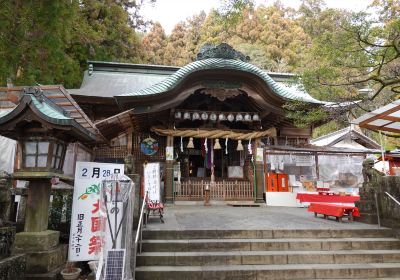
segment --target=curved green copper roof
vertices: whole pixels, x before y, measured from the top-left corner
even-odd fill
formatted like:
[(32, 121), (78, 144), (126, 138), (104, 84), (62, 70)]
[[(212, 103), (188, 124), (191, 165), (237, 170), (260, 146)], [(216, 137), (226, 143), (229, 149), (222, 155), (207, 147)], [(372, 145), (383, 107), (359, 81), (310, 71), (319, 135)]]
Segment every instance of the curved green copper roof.
[(143, 96), (160, 94), (172, 89), (183, 79), (195, 72), (203, 70), (222, 69), (242, 71), (256, 75), (266, 83), (273, 91), (277, 95), (286, 100), (295, 100), (320, 104), (327, 104), (327, 102), (320, 101), (314, 98), (302, 89), (284, 86), (277, 83), (263, 70), (251, 64), (240, 60), (219, 58), (210, 58), (206, 59), (195, 61), (181, 68), (164, 80), (148, 88), (117, 96)]
[(63, 109), (52, 103), (44, 96), (36, 96), (33, 94), (23, 94), (17, 106), (10, 110), (4, 110), (0, 111), (0, 125), (9, 121), (13, 118), (19, 114), (23, 113), (23, 110), (28, 106), (36, 114), (41, 118), (50, 123), (57, 125), (70, 126), (75, 128), (83, 137), (82, 139), (86, 139), (95, 140), (97, 136), (85, 128), (80, 124), (73, 118), (65, 115)]
[(44, 115), (49, 118), (59, 120), (59, 121), (66, 120), (72, 120), (72, 118), (66, 116), (59, 110), (51, 106), (47, 103), (45, 102), (40, 102), (34, 95), (30, 95), (33, 105)]

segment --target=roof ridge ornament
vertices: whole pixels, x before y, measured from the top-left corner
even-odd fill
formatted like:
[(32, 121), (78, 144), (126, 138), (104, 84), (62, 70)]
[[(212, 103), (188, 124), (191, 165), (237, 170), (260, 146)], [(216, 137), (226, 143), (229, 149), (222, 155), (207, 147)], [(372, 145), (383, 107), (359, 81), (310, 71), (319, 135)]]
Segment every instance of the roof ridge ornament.
[(216, 46), (213, 45), (209, 43), (207, 43), (202, 47), (197, 55), (197, 60), (201, 60), (210, 58), (214, 58), (233, 59), (240, 60), (244, 62), (248, 62), (250, 61), (250, 57), (245, 55), (239, 51), (235, 50), (233, 47), (226, 43), (222, 43)]
[(29, 87), (24, 87), (23, 90), (23, 94), (30, 94), (34, 95), (37, 99), (38, 101), (42, 103), (44, 100), (44, 94), (41, 88), (39, 87), (31, 86)]
[(42, 88), (39, 86), (32, 86), (28, 87), (24, 87), (23, 89), (23, 93), (21, 97), (21, 99), (22, 99), (24, 95), (32, 95), (41, 103), (46, 103), (46, 104), (62, 114), (67, 117), (70, 117), (70, 113), (56, 104), (45, 95)]

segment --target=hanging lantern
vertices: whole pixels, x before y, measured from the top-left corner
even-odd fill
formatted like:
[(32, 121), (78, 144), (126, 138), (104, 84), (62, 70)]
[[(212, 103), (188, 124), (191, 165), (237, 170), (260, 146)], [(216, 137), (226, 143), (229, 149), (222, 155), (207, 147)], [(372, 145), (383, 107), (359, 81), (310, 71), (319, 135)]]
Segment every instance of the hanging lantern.
[(243, 115), (239, 113), (239, 114), (236, 115), (236, 121), (242, 121), (243, 119)]
[(253, 117), (253, 121), (259, 121), (260, 119), (258, 114), (254, 114)]
[(181, 112), (177, 111), (176, 113), (175, 111), (175, 118), (177, 119), (181, 119), (182, 115)]
[(228, 121), (232, 122), (234, 119), (234, 115), (233, 114), (229, 114), (227, 118), (228, 120)]
[(252, 120), (252, 119), (251, 115), (247, 113), (246, 115), (245, 113), (244, 120), (244, 121), (248, 122)]
[(194, 120), (199, 120), (200, 118), (200, 114), (198, 112), (194, 112), (192, 118)]
[(217, 149), (215, 150), (220, 149), (221, 149), (221, 144), (220, 146), (219, 140), (217, 137), (215, 140), (214, 149)]
[(219, 113), (218, 119), (219, 117), (219, 121), (225, 121), (226, 120), (226, 116), (225, 115), (221, 113), (220, 115)]
[(217, 115), (215, 113), (211, 113), (210, 116), (210, 120), (212, 121), (216, 121), (217, 119)]
[(190, 137), (189, 140), (187, 147), (188, 148), (192, 148), (193, 149), (194, 148), (193, 137)]
[(239, 151), (243, 151), (244, 149), (242, 143), (242, 141), (240, 140), (238, 140), (238, 144), (236, 150)]
[(208, 119), (208, 114), (205, 112), (204, 111), (201, 115), (201, 119), (204, 120), (204, 121)]
[(191, 118), (190, 113), (189, 112), (185, 112), (183, 118), (186, 120), (190, 120)]

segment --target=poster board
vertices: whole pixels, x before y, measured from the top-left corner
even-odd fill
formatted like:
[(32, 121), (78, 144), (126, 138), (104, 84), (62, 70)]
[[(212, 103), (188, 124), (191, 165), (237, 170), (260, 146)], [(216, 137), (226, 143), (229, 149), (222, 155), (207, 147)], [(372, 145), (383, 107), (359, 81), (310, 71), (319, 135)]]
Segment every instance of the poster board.
[(146, 163), (148, 164), (144, 164), (144, 193), (148, 192), (149, 198), (150, 200), (155, 201), (160, 201), (160, 163)]
[(242, 178), (244, 177), (243, 168), (242, 166), (228, 166), (228, 178)]
[(72, 210), (68, 259), (70, 261), (81, 261), (98, 260), (101, 249), (100, 216), (99, 218), (100, 204), (100, 192), (102, 180), (110, 176), (115, 173), (124, 174), (124, 165), (120, 164), (89, 162), (76, 162), (75, 179)]

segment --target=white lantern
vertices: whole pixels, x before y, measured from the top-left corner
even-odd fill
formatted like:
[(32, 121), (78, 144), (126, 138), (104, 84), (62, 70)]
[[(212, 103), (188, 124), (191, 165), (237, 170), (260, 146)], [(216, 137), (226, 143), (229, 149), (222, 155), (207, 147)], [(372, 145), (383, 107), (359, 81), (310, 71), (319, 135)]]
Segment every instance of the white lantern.
[(217, 115), (215, 113), (211, 113), (210, 116), (210, 120), (212, 121), (216, 121), (217, 119)]
[(208, 114), (205, 112), (204, 111), (201, 115), (201, 119), (204, 120), (204, 121), (208, 119)]
[(175, 111), (175, 118), (177, 119), (181, 119), (182, 115), (181, 116), (181, 112), (177, 111), (176, 113)]
[(185, 112), (183, 118), (186, 120), (190, 120), (191, 118), (190, 113), (189, 112)]
[(243, 119), (243, 115), (239, 113), (239, 114), (236, 115), (236, 121), (242, 121)]
[(225, 115), (221, 113), (220, 115), (219, 113), (218, 119), (219, 117), (219, 121), (225, 121), (226, 120), (226, 116)]
[(258, 114), (254, 114), (253, 117), (253, 121), (259, 121), (260, 119)]
[(235, 119), (233, 114), (229, 114), (227, 118), (229, 122), (230, 121), (231, 122)]
[(248, 122), (252, 120), (252, 119), (251, 115), (247, 113), (246, 115), (245, 113), (244, 120), (245, 121), (247, 121)]
[(199, 120), (200, 118), (200, 114), (198, 112), (194, 112), (192, 118), (194, 120)]

